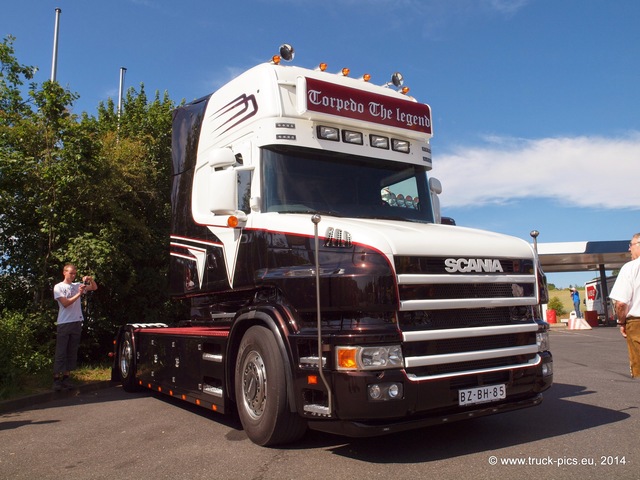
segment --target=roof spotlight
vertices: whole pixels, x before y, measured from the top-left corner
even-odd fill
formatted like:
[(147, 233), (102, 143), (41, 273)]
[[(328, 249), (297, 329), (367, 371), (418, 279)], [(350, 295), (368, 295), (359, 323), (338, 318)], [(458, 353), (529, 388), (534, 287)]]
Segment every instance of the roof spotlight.
[(289, 44), (282, 44), (279, 49), (279, 54), (283, 60), (288, 61), (292, 61), (295, 55), (294, 48)]
[(387, 83), (383, 86), (388, 87), (392, 85), (396, 87), (400, 87), (402, 86), (404, 82), (403, 76), (400, 72), (396, 72), (391, 76), (391, 81)]

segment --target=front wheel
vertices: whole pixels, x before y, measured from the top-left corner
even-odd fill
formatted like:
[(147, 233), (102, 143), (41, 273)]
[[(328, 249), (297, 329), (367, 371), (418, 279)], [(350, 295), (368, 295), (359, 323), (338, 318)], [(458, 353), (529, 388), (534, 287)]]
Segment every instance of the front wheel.
[(292, 442), (302, 437), (306, 430), (306, 421), (289, 409), (283, 359), (271, 330), (261, 326), (253, 326), (246, 332), (240, 344), (235, 370), (235, 390), (239, 416), (244, 429), (251, 440), (258, 445), (267, 446)]

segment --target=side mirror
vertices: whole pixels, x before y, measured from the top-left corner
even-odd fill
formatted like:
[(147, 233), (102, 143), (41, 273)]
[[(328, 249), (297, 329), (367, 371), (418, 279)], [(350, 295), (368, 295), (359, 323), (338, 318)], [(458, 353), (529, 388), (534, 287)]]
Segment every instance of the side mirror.
[(435, 223), (441, 223), (441, 212), (440, 203), (438, 195), (442, 192), (442, 186), (440, 181), (434, 177), (430, 177), (429, 180), (429, 186), (431, 198), (431, 202), (433, 207), (434, 219)]
[(442, 187), (441, 183), (438, 178), (432, 177), (430, 178), (429, 179), (429, 187), (432, 194), (437, 194), (435, 195), (442, 193)]
[(206, 163), (213, 169), (228, 167), (234, 165), (236, 162), (236, 158), (233, 152), (228, 148), (214, 148), (206, 154), (205, 153)]
[(194, 176), (192, 195), (192, 212), (196, 222), (207, 224), (212, 221), (212, 215), (230, 215), (235, 213), (238, 208), (237, 185), (238, 183), (236, 169), (231, 167), (237, 163), (235, 155), (230, 148), (213, 148), (199, 155)]
[(236, 170), (232, 169), (212, 171), (209, 179), (207, 205), (208, 210), (216, 215), (230, 215), (235, 213), (238, 208), (237, 201), (237, 185), (238, 183)]

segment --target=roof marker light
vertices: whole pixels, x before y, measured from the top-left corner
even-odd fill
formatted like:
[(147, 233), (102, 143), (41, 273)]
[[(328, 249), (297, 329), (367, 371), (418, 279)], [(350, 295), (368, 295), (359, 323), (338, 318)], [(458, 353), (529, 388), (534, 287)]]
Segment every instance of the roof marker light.
[(367, 73), (366, 73), (361, 77), (361, 81), (362, 80), (366, 82), (369, 82), (371, 78), (371, 75)]
[(328, 66), (327, 63), (322, 62), (322, 63), (319, 64), (317, 68), (316, 66), (316, 70), (322, 71), (322, 72), (326, 71)]
[(343, 67), (340, 73), (345, 77), (349, 75), (350, 71), (350, 69), (345, 67), (344, 69)]

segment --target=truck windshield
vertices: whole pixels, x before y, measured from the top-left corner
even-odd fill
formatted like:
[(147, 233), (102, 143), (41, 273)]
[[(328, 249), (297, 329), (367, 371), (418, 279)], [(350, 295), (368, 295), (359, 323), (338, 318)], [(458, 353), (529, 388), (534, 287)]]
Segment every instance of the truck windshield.
[(433, 216), (427, 183), (426, 169), (420, 166), (371, 158), (332, 153), (306, 149), (272, 147), (262, 148), (262, 183), (263, 211), (285, 213), (317, 213), (342, 217), (387, 219), (428, 223), (433, 223)]

